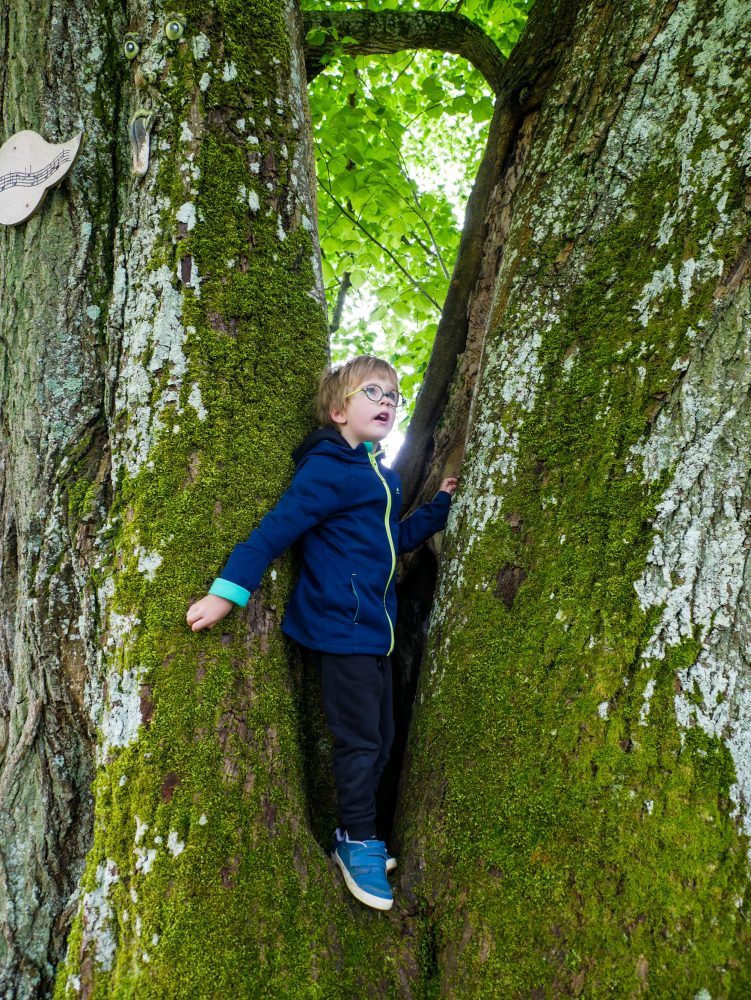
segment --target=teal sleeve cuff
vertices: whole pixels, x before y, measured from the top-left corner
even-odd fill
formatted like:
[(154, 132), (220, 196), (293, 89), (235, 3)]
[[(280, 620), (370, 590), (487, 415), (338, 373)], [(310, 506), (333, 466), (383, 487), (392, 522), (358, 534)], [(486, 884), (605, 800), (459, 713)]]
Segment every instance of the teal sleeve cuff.
[(245, 607), (250, 599), (251, 592), (227, 580), (220, 578), (216, 578), (213, 583), (208, 594), (219, 596), (232, 602), (241, 607)]

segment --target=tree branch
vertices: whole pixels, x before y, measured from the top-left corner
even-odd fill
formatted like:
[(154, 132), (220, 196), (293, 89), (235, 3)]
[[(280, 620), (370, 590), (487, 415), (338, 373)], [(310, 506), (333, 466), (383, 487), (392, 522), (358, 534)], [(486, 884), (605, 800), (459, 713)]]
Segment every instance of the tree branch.
[[(465, 58), (482, 73), (494, 92), (498, 93), (503, 67), (507, 61), (495, 44), (480, 27), (462, 15), (452, 12), (386, 10), (377, 12), (361, 11), (303, 12), (305, 34), (316, 28), (335, 28), (339, 38), (349, 36), (357, 39), (357, 43), (349, 43), (344, 47), (347, 54), (356, 55), (389, 54), (411, 49), (428, 49), (454, 53)], [(306, 39), (304, 46), (307, 75), (309, 82), (323, 70), (322, 57), (331, 53), (336, 43), (329, 36), (323, 44), (313, 45)]]
[(374, 237), (359, 221), (356, 217), (346, 210), (333, 194), (331, 189), (318, 178), (318, 182), (342, 213), (356, 226), (362, 231), (364, 235), (376, 245), (384, 253), (390, 258), (395, 265), (404, 275), (416, 291), (428, 300), (440, 314), (441, 310), (440, 306), (408, 271), (401, 263), (396, 256)]
[[(393, 139), (388, 135), (389, 140), (394, 146), (400, 171), (410, 190), (416, 207), (414, 210), (427, 229), (432, 245), (434, 254), (437, 258), (442, 269), (445, 277), (449, 279), (449, 273), (444, 262), (443, 258), (429, 222), (427, 218), (423, 213), (417, 192), (417, 187), (412, 182), (408, 172), (406, 163), (399, 149)], [(428, 247), (423, 244), (415, 234), (415, 237), (426, 252), (430, 252)]]
[(347, 270), (344, 274), (340, 283), (335, 306), (334, 308), (332, 320), (329, 326), (329, 332), (332, 334), (338, 330), (340, 325), (347, 294), (351, 285), (351, 274)]

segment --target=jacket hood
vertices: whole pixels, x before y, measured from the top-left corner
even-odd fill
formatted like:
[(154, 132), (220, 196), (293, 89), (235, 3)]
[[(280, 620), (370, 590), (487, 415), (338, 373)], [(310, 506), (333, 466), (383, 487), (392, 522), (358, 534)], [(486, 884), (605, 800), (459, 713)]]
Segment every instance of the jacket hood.
[[(320, 427), (307, 435), (300, 445), (292, 453), (292, 457), (297, 467), (306, 456), (314, 451), (322, 451), (331, 453), (331, 445), (335, 450), (338, 457), (360, 460), (363, 450), (361, 446), (353, 449), (337, 430), (332, 427)], [(373, 452), (377, 457), (382, 450), (379, 442), (373, 448)]]

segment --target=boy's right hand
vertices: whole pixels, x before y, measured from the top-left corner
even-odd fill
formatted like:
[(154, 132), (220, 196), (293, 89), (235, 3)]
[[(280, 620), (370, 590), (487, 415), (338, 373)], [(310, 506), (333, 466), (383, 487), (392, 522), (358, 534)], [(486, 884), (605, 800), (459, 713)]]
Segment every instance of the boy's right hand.
[(197, 632), (204, 628), (211, 627), (226, 616), (234, 606), (232, 602), (219, 596), (210, 594), (193, 604), (189, 609), (186, 616), (187, 621), (193, 631)]

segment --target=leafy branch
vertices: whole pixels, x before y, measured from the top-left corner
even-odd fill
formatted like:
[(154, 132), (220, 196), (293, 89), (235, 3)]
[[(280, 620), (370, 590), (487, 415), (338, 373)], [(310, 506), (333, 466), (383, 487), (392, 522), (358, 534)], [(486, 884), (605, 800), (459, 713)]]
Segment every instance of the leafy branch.
[(385, 246), (352, 214), (339, 201), (328, 186), (319, 178), (318, 183), (337, 207), (342, 215), (355, 225), (366, 237), (384, 253), (407, 279), (414, 289), (427, 299), (440, 314), (441, 307), (436, 301), (407, 270), (401, 263), (394, 253)]

